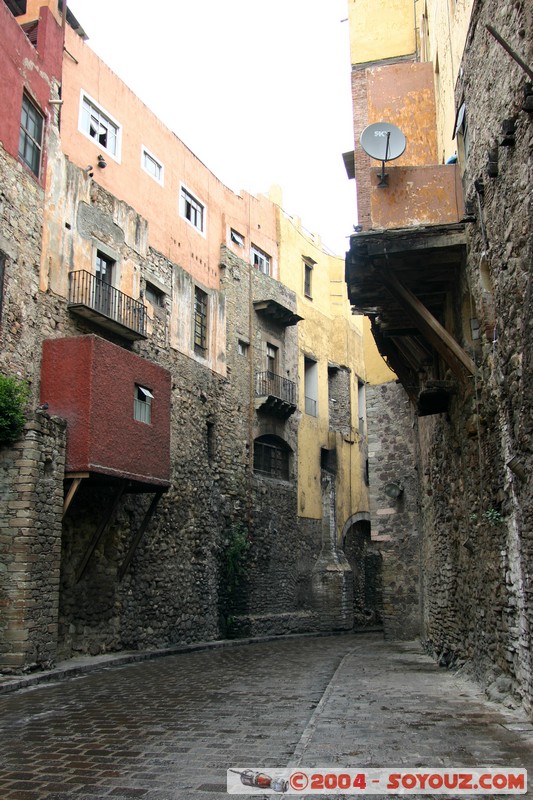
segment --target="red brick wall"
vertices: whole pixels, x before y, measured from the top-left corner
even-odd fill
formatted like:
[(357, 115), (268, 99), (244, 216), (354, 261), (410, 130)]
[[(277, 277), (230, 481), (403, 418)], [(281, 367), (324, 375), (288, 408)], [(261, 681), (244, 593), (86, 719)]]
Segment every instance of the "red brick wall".
[(9, 154), (17, 158), (23, 91), (25, 90), (39, 108), (45, 118), (45, 127), (43, 153), (39, 182), (43, 183), (46, 172), (46, 129), (55, 108), (49, 104), (52, 79), (61, 84), (63, 48), (63, 31), (49, 10), (45, 6), (41, 9), (39, 22), (37, 48), (33, 47), (4, 2), (0, 2), (0, 141)]
[[(168, 482), (170, 473), (170, 373), (165, 369), (103, 339), (92, 335), (44, 341), (41, 380), (41, 402), (48, 402), (48, 413), (67, 419), (67, 437), (66, 472), (93, 472), (150, 483), (163, 484)], [(151, 425), (135, 420), (133, 414), (135, 384), (149, 388), (153, 394)]]

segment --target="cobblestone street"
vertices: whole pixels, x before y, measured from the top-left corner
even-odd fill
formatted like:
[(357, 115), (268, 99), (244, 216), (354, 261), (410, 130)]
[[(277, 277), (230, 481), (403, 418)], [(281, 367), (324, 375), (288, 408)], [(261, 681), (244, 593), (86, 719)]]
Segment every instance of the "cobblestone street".
[(521, 712), (488, 702), (477, 686), (456, 673), (439, 669), (415, 643), (386, 643), (378, 634), (301, 637), (183, 653), (121, 666), (110, 666), (62, 680), (36, 684), (0, 695), (1, 741), (0, 800), (95, 800), (99, 798), (161, 800), (225, 798), (226, 768), (234, 766), (262, 767), (309, 766), (367, 767), (416, 766), (440, 767), (477, 766), (533, 767), (533, 726)]

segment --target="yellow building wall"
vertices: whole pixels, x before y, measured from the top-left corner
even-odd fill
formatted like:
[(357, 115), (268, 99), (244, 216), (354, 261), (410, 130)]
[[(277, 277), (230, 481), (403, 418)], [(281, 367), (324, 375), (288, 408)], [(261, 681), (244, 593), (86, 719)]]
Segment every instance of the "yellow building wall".
[(389, 58), (394, 58), (414, 54), (416, 49), (414, 0), (349, 0), (348, 7), (350, 34), (350, 42), (351, 64), (359, 64)]
[(441, 163), (456, 152), (456, 142), (453, 137), (456, 112), (455, 88), (459, 75), (460, 65), (468, 31), (473, 4), (473, 0), (467, 0), (443, 2), (439, 0), (426, 0), (427, 15), (426, 20), (426, 35), (428, 40), (427, 57), (433, 64), (435, 80), (435, 92), (437, 111), (437, 126), (439, 159)]
[[(358, 405), (358, 379), (364, 380), (365, 374), (363, 339), (363, 318), (352, 315), (347, 296), (343, 260), (324, 251), (321, 246), (319, 238), (305, 232), (297, 219), (290, 218), (278, 207), (280, 270), (280, 281), (297, 294), (297, 312), (305, 319), (298, 323), (299, 363), (299, 396), (298, 405), (301, 414), (298, 431), (298, 516), (314, 519), (322, 519), (322, 501), (320, 459), (321, 448), (337, 449), (336, 515), (338, 538), (345, 522), (355, 513), (368, 510), (367, 490), (363, 480), (364, 468), (363, 442), (359, 432)], [(350, 434), (346, 434), (330, 431), (328, 385), (328, 363), (349, 368), (351, 404)], [(317, 361), (318, 367), (318, 390), (317, 417), (305, 413), (304, 359), (307, 356)], [(304, 291), (304, 260), (313, 261), (311, 298), (306, 297)], [(278, 192), (270, 196), (280, 201)]]

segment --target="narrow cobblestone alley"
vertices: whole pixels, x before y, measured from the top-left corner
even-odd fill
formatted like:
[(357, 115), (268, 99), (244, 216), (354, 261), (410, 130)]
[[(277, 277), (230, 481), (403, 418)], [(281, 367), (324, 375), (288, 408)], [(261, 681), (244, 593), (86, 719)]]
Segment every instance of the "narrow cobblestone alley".
[(320, 637), (300, 637), (184, 653), (121, 666), (109, 666), (64, 680), (36, 684), (0, 695), (1, 741), (0, 800), (96, 800), (100, 798), (162, 800), (225, 798), (226, 768), (238, 765), (261, 768), (295, 766), (386, 767), (533, 766), (533, 726), (522, 712), (488, 702), (477, 686), (463, 676), (437, 668), (416, 643), (390, 643), (373, 634)]

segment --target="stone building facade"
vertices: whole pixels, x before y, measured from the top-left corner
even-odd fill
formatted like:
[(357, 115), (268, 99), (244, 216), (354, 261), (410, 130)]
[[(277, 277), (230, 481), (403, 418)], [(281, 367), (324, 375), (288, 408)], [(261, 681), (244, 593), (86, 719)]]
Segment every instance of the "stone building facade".
[[(387, 164), (388, 188), (377, 188), (373, 163), (359, 150), (358, 168), (369, 185), (368, 213), (361, 233), (352, 237), (347, 262), (348, 291), (355, 306), (372, 311), (372, 329), (378, 347), (397, 376), (413, 409), (406, 426), (396, 428), (397, 436), (412, 436), (419, 494), (421, 636), (442, 665), (464, 664), (486, 684), (504, 688), (531, 709), (531, 418), (531, 179), (532, 107), (530, 65), (532, 58), (532, 8), (527, 2), (505, 3), (477, 0), (471, 3), (442, 6), (428, 2), (414, 15), (406, 8), (403, 39), (393, 54), (376, 51), (365, 65), (367, 97), (373, 98), (372, 72), (379, 73), (379, 104), (368, 101), (366, 123), (382, 121), (401, 127), (408, 146), (400, 160)], [(414, 184), (418, 197), (411, 197), (403, 178), (418, 167), (408, 144), (413, 133), (403, 110), (420, 88), (413, 84), (398, 98), (398, 81), (387, 79), (418, 64), (432, 70), (435, 99), (434, 131), (437, 157), (418, 165), (424, 172)], [(377, 429), (376, 438), (387, 445), (387, 436)], [(423, 215), (420, 211), (421, 197), (426, 199)], [(362, 130), (355, 117), (355, 132)]]
[[(342, 532), (354, 494), (347, 490), (362, 479), (356, 459), (333, 480), (317, 454), (315, 483), (320, 510), (310, 527), (298, 507), (302, 368), (297, 329), (302, 317), (294, 288), (281, 281), (280, 209), (270, 198), (233, 194), (167, 129), (87, 47), (85, 33), (70, 11), (62, 15), (56, 0), (2, 0), (1, 51), (13, 80), (10, 113), (0, 119), (0, 253), (2, 268), (0, 338), (0, 371), (27, 381), (30, 391), (23, 438), (0, 449), (0, 495), (9, 509), (0, 526), (0, 670), (33, 670), (72, 656), (237, 636), (352, 628), (351, 569), (341, 551)], [(325, 544), (342, 566), (343, 581), (331, 580), (331, 559), (321, 559)], [(355, 511), (366, 514), (365, 493), (360, 491)], [(24, 154), (17, 143), (21, 130), (27, 139)], [(32, 57), (40, 70), (24, 69)], [(344, 332), (341, 314), (335, 328)]]

